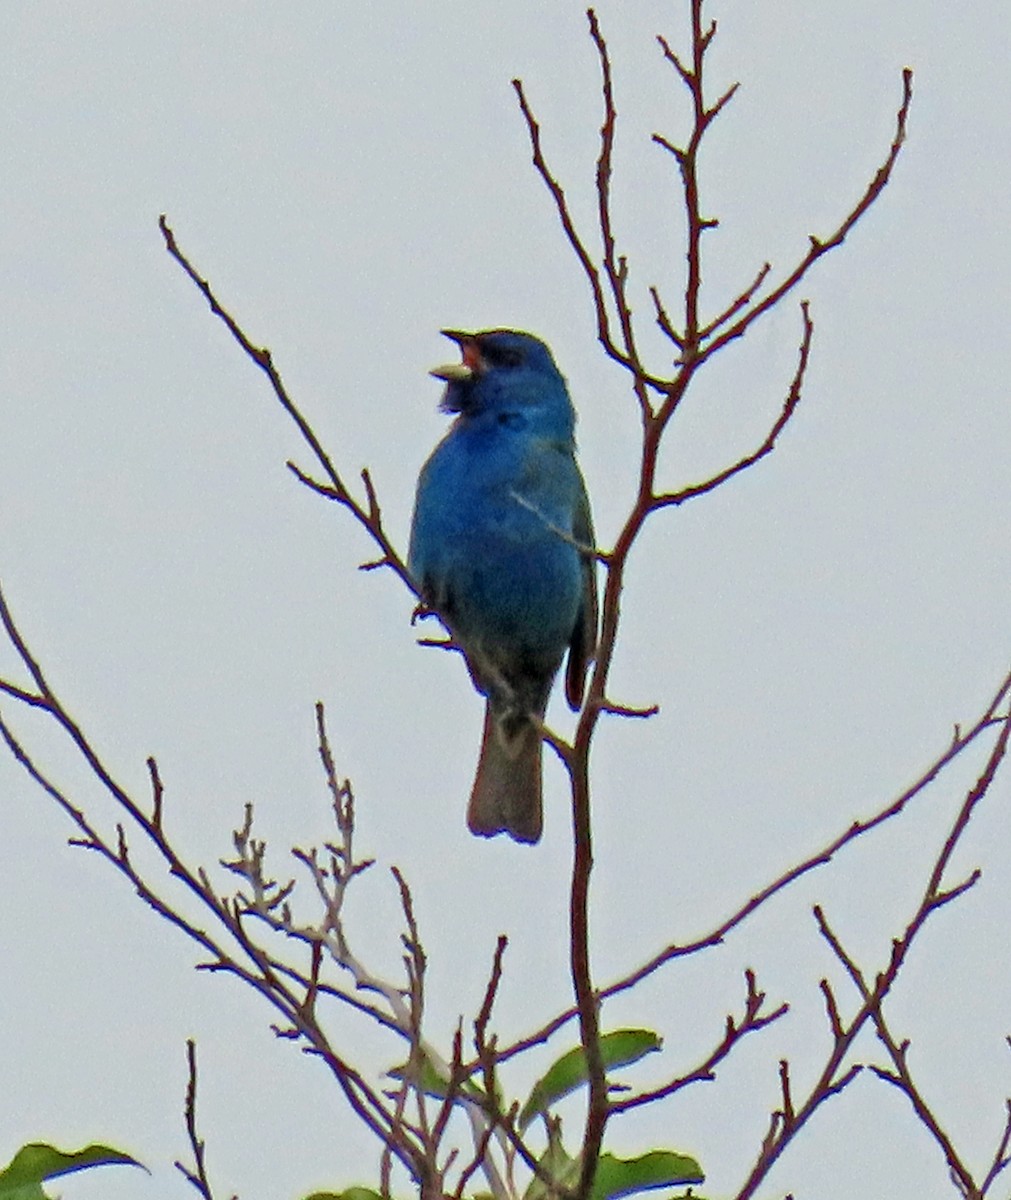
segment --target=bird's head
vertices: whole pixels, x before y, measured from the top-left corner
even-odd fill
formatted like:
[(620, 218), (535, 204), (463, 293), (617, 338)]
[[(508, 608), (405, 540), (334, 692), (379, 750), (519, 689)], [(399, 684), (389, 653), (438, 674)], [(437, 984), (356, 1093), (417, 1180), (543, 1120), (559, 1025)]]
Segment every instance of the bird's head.
[(523, 421), (542, 431), (571, 437), (574, 424), (574, 414), (564, 381), (546, 344), (529, 333), (502, 329), (475, 333), (443, 329), (443, 334), (458, 344), (463, 360), (435, 368), (430, 374), (447, 382), (441, 405), (444, 411), (458, 413), (467, 418), (477, 418), (490, 413), (498, 419)]

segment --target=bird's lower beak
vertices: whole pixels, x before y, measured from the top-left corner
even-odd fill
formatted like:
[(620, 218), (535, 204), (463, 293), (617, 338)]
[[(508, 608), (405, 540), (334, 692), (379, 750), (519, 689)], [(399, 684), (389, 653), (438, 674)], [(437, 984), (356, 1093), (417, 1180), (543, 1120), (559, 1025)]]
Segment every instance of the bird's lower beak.
[(430, 370), (429, 374), (434, 377), (449, 382), (464, 382), (471, 379), (474, 374), (473, 368), (462, 362), (442, 365)]
[(431, 376), (450, 382), (465, 382), (473, 378), (480, 370), (482, 365), (480, 352), (473, 334), (463, 331), (444, 329), (440, 333), (460, 345), (463, 361), (439, 366), (430, 371)]

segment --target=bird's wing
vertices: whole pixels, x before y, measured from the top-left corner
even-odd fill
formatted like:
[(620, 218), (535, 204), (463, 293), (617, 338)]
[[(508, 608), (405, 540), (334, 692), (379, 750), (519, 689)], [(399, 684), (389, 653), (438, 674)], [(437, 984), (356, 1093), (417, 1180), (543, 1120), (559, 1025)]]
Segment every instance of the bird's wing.
[(595, 540), (589, 503), (583, 482), (580, 475), (580, 490), (573, 522), (573, 537), (584, 549), (582, 557), (583, 597), (570, 643), (566, 673), (566, 696), (571, 709), (578, 710), (582, 701), (587, 666), (596, 651), (598, 623), (598, 600), (596, 571)]

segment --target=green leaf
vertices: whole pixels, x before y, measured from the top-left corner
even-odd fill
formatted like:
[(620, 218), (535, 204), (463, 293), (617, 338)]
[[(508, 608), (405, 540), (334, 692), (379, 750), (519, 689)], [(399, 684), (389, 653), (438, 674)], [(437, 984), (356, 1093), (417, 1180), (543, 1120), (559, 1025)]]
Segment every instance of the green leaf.
[[(548, 1147), (538, 1161), (538, 1165), (547, 1173), (556, 1184), (563, 1188), (569, 1189), (578, 1184), (580, 1172), (579, 1162), (568, 1155), (562, 1144), (557, 1123), (550, 1121), (548, 1132)], [(556, 1192), (535, 1175), (524, 1193), (524, 1200), (545, 1200), (549, 1197), (554, 1197)]]
[[(535, 1117), (563, 1097), (585, 1083), (588, 1075), (584, 1049), (577, 1047), (563, 1054), (534, 1086), (519, 1116), (519, 1129), (524, 1130)], [(662, 1042), (655, 1032), (643, 1029), (622, 1029), (604, 1035), (599, 1039), (605, 1070), (633, 1064), (651, 1052), (659, 1050)]]
[(352, 1186), (340, 1192), (316, 1192), (305, 1198), (305, 1200), (382, 1200), (381, 1194), (373, 1189), (362, 1186)]
[(704, 1181), (704, 1175), (697, 1161), (688, 1156), (665, 1150), (654, 1150), (639, 1157), (625, 1160), (607, 1153), (600, 1156), (590, 1200), (604, 1200), (654, 1188), (700, 1183)]
[[(431, 1062), (427, 1056), (422, 1056), (419, 1072), (416, 1068), (411, 1078), (421, 1092), (438, 1099), (444, 1099), (448, 1090), (448, 1079)], [(479, 1085), (473, 1082), (473, 1077), (469, 1076), (462, 1081), (458, 1088), (458, 1094), (464, 1094), (479, 1102), (484, 1102), (485, 1092)], [(407, 1063), (391, 1069), (387, 1074), (392, 1078), (402, 1081), (407, 1071)]]
[[(411, 1072), (411, 1080), (422, 1092), (439, 1099), (444, 1098), (448, 1087), (448, 1080), (436, 1068), (430, 1061), (427, 1056), (422, 1056), (420, 1064), (420, 1071), (416, 1065)], [(392, 1079), (403, 1080), (408, 1070), (407, 1063), (390, 1069), (388, 1074)]]
[(94, 1144), (75, 1152), (63, 1152), (48, 1144), (32, 1143), (21, 1148), (6, 1168), (0, 1172), (0, 1200), (46, 1200), (41, 1184), (46, 1180), (77, 1171), (104, 1165), (132, 1165), (146, 1169), (130, 1156), (106, 1146)]

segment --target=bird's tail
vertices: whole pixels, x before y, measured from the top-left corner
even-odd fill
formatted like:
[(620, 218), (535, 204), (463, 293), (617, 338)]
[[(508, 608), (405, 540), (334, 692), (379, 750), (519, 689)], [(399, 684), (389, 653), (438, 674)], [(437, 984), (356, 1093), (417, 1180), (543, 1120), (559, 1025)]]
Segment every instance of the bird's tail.
[(539, 731), (527, 718), (518, 723), (510, 719), (497, 720), (489, 702), (486, 707), (483, 738), (477, 772), (468, 807), (468, 827), (475, 835), (490, 836), (504, 832), (518, 842), (537, 843), (542, 833), (542, 799), (541, 736)]

